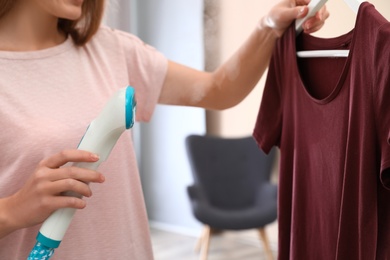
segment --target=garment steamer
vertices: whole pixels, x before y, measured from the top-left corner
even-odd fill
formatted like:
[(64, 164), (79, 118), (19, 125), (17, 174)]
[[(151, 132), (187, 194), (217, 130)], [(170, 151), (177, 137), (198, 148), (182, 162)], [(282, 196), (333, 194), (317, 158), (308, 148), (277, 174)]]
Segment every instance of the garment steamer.
[[(135, 97), (135, 90), (131, 87), (126, 87), (117, 91), (109, 100), (99, 115), (90, 124), (87, 129), (78, 146), (78, 150), (85, 150), (99, 155), (99, 161), (92, 163), (80, 162), (82, 163), (74, 163), (72, 166), (96, 170), (100, 164), (106, 160), (117, 141), (123, 132), (127, 129), (133, 128), (136, 104)], [(63, 208), (57, 210), (44, 221), (37, 236), (37, 242), (29, 255), (28, 260), (38, 259), (41, 260), (48, 260), (53, 254), (55, 248), (58, 248), (63, 238), (76, 211), (74, 208)], [(81, 198), (81, 195), (73, 192), (66, 192), (65, 195)]]

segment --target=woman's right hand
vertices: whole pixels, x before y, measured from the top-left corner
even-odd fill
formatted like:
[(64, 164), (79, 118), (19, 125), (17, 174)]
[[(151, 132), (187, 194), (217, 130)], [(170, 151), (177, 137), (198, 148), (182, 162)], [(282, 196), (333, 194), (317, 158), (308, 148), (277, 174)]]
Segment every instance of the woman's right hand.
[(86, 202), (80, 198), (66, 196), (62, 195), (63, 192), (70, 191), (75, 192), (86, 197), (90, 197), (92, 193), (88, 183), (100, 183), (104, 182), (104, 176), (96, 171), (72, 166), (68, 167), (60, 167), (69, 162), (95, 162), (99, 160), (98, 156), (90, 152), (79, 150), (65, 150), (41, 161), (34, 172), (27, 181), (22, 188), (10, 197), (0, 199), (0, 238), (18, 229), (33, 226), (42, 223), (51, 213), (60, 208), (72, 208), (81, 209), (86, 206)]

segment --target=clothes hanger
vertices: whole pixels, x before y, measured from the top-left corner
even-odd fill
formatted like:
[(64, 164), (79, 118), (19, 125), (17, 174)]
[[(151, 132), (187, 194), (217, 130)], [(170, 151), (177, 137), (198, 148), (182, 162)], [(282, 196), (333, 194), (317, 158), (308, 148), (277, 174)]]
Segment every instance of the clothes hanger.
[[(316, 50), (312, 51), (298, 51), (297, 56), (301, 58), (322, 57), (348, 57), (349, 53), (349, 50)], [(309, 10), (307, 15), (304, 18), (298, 19), (295, 21), (296, 32), (297, 37), (303, 30), (302, 26), (305, 21), (316, 14), (325, 4), (329, 0), (312, 0), (308, 6)], [(343, 0), (357, 15), (359, 8), (360, 4), (365, 0)]]

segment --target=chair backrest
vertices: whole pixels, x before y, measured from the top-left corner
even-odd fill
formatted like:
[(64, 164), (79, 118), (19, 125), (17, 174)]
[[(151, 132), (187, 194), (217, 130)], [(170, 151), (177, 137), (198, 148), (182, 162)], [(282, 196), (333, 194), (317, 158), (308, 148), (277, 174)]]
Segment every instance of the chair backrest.
[(255, 141), (251, 136), (240, 138), (224, 138), (212, 136), (193, 135), (186, 137), (186, 146), (191, 166), (195, 184), (200, 187), (202, 191), (209, 201), (213, 206), (225, 209), (235, 209), (249, 207), (253, 205), (257, 190), (262, 182), (269, 182), (275, 155), (274, 148), (268, 156), (259, 149)]

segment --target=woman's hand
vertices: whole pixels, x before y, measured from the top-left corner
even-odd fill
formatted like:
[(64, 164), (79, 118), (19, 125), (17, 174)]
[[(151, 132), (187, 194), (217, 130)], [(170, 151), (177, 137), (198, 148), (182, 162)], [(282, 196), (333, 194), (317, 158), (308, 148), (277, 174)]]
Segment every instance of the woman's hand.
[[(308, 5), (311, 0), (283, 0), (277, 4), (269, 11), (268, 15), (264, 17), (261, 21), (260, 25), (265, 27), (269, 27), (273, 29), (275, 33), (279, 38), (295, 19), (297, 19), (305, 17), (308, 11), (307, 3)], [(329, 13), (326, 8), (326, 5), (317, 12), (315, 16), (307, 20), (303, 25), (304, 32), (308, 33), (312, 33), (319, 30), (324, 24), (325, 20), (329, 17)]]
[(85, 207), (86, 203), (83, 199), (60, 195), (64, 192), (69, 191), (75, 192), (83, 196), (88, 197), (92, 195), (91, 189), (88, 185), (89, 182), (100, 183), (104, 182), (104, 177), (102, 174), (92, 170), (75, 167), (60, 167), (69, 162), (95, 162), (99, 160), (98, 156), (86, 151), (76, 150), (65, 150), (41, 161), (34, 172), (20, 190), (11, 196), (0, 200), (0, 238), (18, 229), (35, 225), (42, 222), (53, 212), (58, 209), (67, 207), (72, 208), (81, 209)]

